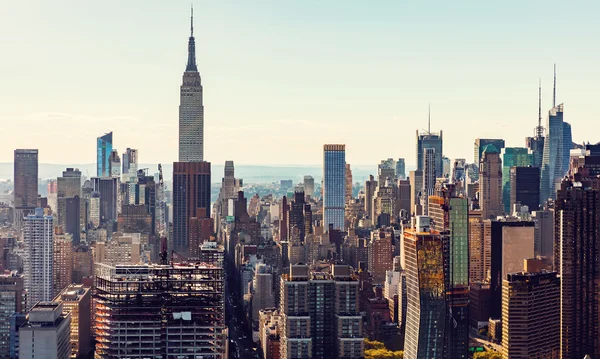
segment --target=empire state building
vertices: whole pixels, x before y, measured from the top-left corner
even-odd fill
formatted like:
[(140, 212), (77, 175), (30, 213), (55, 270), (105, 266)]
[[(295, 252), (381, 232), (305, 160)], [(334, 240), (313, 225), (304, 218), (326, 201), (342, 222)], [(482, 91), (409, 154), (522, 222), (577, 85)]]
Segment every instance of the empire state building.
[(191, 19), (191, 33), (188, 44), (188, 59), (186, 68), (183, 74), (183, 81), (180, 90), (179, 123), (179, 162), (196, 162), (203, 161), (204, 130), (204, 113), (202, 88), (200, 75), (197, 68), (195, 54), (195, 39), (193, 35), (193, 10), (192, 8)]

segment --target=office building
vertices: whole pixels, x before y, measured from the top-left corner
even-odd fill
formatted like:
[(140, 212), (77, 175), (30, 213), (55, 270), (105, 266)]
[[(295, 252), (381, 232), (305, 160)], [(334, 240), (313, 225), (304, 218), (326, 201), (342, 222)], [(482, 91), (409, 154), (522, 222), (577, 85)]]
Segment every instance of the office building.
[(73, 250), (72, 235), (61, 232), (60, 227), (55, 227), (53, 251), (54, 251), (53, 258), (53, 287), (54, 285), (52, 296), (55, 296), (72, 283), (73, 271)]
[(541, 204), (545, 203), (550, 198), (556, 198), (557, 183), (560, 183), (562, 177), (566, 174), (564, 162), (568, 162), (569, 152), (566, 152), (567, 156), (565, 158), (564, 131), (565, 126), (563, 120), (564, 108), (563, 103), (552, 108), (549, 112), (547, 124), (546, 128), (547, 132), (544, 144), (544, 151), (541, 172), (541, 181), (540, 200)]
[(436, 158), (435, 149), (431, 148), (425, 148), (424, 151), (423, 178), (423, 185), (421, 193), (421, 204), (423, 208), (423, 214), (427, 216), (428, 208), (428, 204), (429, 196), (434, 195), (437, 174), (442, 172), (436, 172), (435, 161)]
[(141, 235), (138, 233), (129, 233), (127, 234), (116, 232), (114, 232), (110, 240), (104, 241), (97, 241), (94, 246), (94, 254), (93, 263), (102, 263), (114, 265), (119, 264), (136, 264), (140, 263), (141, 249)]
[(530, 166), (528, 167), (511, 167), (509, 173), (509, 191), (509, 203), (511, 208), (517, 203), (528, 207), (529, 211), (535, 211), (539, 209), (540, 197), (540, 173), (539, 168)]
[(445, 283), (447, 312), (445, 338), (445, 358), (468, 358), (469, 326), (469, 239), (468, 202), (466, 198), (456, 196), (454, 185), (449, 184), (443, 187), (438, 195), (429, 197), (429, 216), (431, 220), (431, 228), (439, 233), (444, 244), (444, 263), (448, 263), (444, 273)]
[(282, 276), (280, 288), (280, 311), (282, 324), (280, 346), (280, 357), (288, 359), (294, 358), (303, 359), (316, 358), (320, 359), (331, 358), (364, 358), (364, 339), (362, 333), (362, 318), (359, 311), (359, 282), (353, 274), (351, 267), (344, 265), (332, 265), (330, 273), (310, 272), (308, 265), (290, 265), (290, 274)]
[(103, 178), (93, 177), (91, 179), (95, 192), (98, 192), (100, 196), (99, 203), (99, 215), (101, 224), (109, 224), (118, 220), (118, 206), (119, 184), (119, 178), (113, 177), (107, 177)]
[(469, 274), (470, 282), (481, 282), (485, 281), (489, 278), (491, 258), (491, 220), (484, 220), (481, 216), (481, 211), (469, 211)]
[(394, 233), (392, 229), (388, 230), (381, 229), (378, 231), (371, 232), (371, 240), (368, 245), (368, 269), (372, 277), (373, 284), (382, 284), (385, 282), (386, 272), (392, 270), (393, 266), (393, 250), (392, 246)]
[(423, 171), (421, 170), (409, 171), (409, 179), (411, 187), (411, 208), (410, 215), (422, 215), (421, 199), (423, 187)]
[(113, 148), (113, 133), (109, 131), (109, 133), (97, 138), (97, 177), (109, 177), (111, 173), (110, 162), (111, 155)]
[(491, 221), (491, 251), (490, 274), (491, 305), (490, 310), (490, 316), (495, 319), (500, 319), (502, 314), (502, 280), (510, 273), (515, 273), (523, 270), (524, 259), (534, 257), (534, 223), (531, 221), (521, 221), (508, 218), (506, 219)]
[(406, 179), (406, 172), (405, 159), (403, 158), (398, 158), (395, 165), (395, 171), (396, 179), (402, 179), (400, 180)]
[(542, 211), (533, 211), (531, 217), (535, 224), (534, 241), (534, 252), (536, 256), (542, 256), (548, 258), (552, 264), (554, 261), (554, 211), (547, 209)]
[(431, 230), (429, 217), (423, 216), (417, 216), (414, 220), (413, 228), (405, 228), (404, 233), (404, 247), (406, 254), (407, 310), (405, 342), (404, 347), (404, 359), (421, 359), (443, 357), (444, 349), (446, 314), (444, 266), (444, 246), (439, 233)]
[(84, 358), (89, 354), (92, 349), (92, 344), (91, 319), (92, 315), (91, 306), (91, 288), (78, 284), (71, 284), (58, 294), (54, 301), (62, 304), (64, 313), (68, 313), (71, 317), (70, 330), (70, 336), (71, 358)]
[(563, 153), (562, 170), (563, 174), (567, 174), (570, 166), (570, 160), (569, 162), (571, 148), (572, 150), (573, 148), (572, 136), (571, 125), (567, 122), (563, 122)]
[(303, 242), (306, 235), (312, 233), (312, 213), (310, 204), (306, 203), (304, 192), (297, 188), (294, 193), (294, 200), (290, 202), (289, 211), (287, 216), (288, 222), (288, 232), (292, 238), (296, 238)]
[(306, 196), (312, 198), (314, 195), (314, 178), (309, 175), (305, 175), (303, 179), (303, 185), (305, 193)]
[(474, 146), (474, 163), (478, 165), (481, 161), (484, 150), (487, 145), (492, 145), (496, 148), (499, 153), (505, 148), (505, 141), (502, 139), (481, 139), (477, 138), (479, 139), (475, 139)]
[[(527, 167), (532, 165), (533, 161), (533, 155), (529, 153), (527, 148), (515, 147), (508, 147), (504, 149), (502, 165), (502, 197), (505, 213), (510, 213), (511, 209), (510, 193), (511, 188), (510, 176), (512, 167)], [(534, 210), (535, 208), (529, 209)]]
[(600, 357), (600, 300), (598, 296), (598, 285), (600, 281), (599, 260), (598, 256), (589, 254), (600, 253), (600, 234), (598, 230), (600, 223), (600, 192), (591, 188), (596, 179), (576, 178), (574, 181), (563, 181), (557, 195), (555, 204), (554, 269), (559, 272), (561, 284), (561, 338), (561, 358), (583, 358), (586, 354), (593, 358)]
[(352, 194), (353, 190), (352, 173), (350, 164), (346, 163), (345, 171), (345, 203), (347, 203), (351, 200), (353, 196)]
[[(225, 359), (226, 330), (224, 311), (224, 277), (223, 268), (200, 263), (176, 263), (171, 265), (97, 265), (94, 294), (96, 351), (95, 358), (102, 359), (132, 357), (140, 358), (161, 356), (166, 359), (176, 359), (184, 356)], [(127, 300), (135, 296), (135, 301)], [(120, 343), (127, 343), (126, 347)]]
[(479, 201), (482, 212), (482, 218), (485, 219), (495, 218), (503, 213), (502, 195), (502, 163), (499, 150), (493, 145), (489, 144), (484, 147), (482, 151), (482, 157), (480, 162), (479, 179), (480, 192)]
[(252, 284), (252, 300), (251, 304), (252, 308), (252, 321), (258, 321), (259, 317), (259, 311), (263, 309), (275, 307), (275, 294), (273, 291), (273, 271), (270, 265), (262, 263), (257, 263)]
[(71, 351), (70, 340), (70, 332), (71, 318), (70, 314), (63, 314), (63, 306), (60, 302), (44, 301), (36, 304), (30, 311), (26, 321), (19, 329), (19, 359), (53, 358), (60, 359), (66, 359), (70, 358)]
[(394, 181), (396, 177), (395, 170), (395, 162), (391, 157), (386, 160), (381, 160), (380, 164), (378, 164), (378, 182), (380, 186), (385, 183), (388, 178), (390, 181)]
[(378, 184), (373, 198), (372, 211), (373, 211), (370, 215), (373, 225), (378, 228), (385, 226), (390, 226), (392, 222), (396, 223), (396, 212), (395, 208), (396, 202), (395, 188), (389, 178), (383, 183)]
[(37, 205), (38, 187), (38, 149), (16, 149), (14, 152), (14, 182), (13, 199), (15, 211), (15, 222), (18, 230), (22, 228), (22, 222), (24, 217), (33, 212)]
[(416, 147), (417, 159), (417, 170), (423, 171), (425, 167), (425, 149), (430, 148), (434, 150), (435, 157), (434, 161), (435, 165), (435, 173), (439, 174), (443, 173), (443, 166), (442, 162), (443, 152), (443, 141), (442, 130), (438, 133), (433, 133), (429, 131), (422, 132), (420, 133), (417, 129), (416, 133), (417, 143)]
[(364, 203), (366, 215), (373, 220), (372, 218), (373, 204), (373, 200), (378, 184), (378, 182), (374, 179), (373, 175), (370, 175), (368, 180), (365, 183), (365, 199)]
[(344, 231), (345, 207), (345, 195), (346, 187), (345, 182), (346, 176), (345, 145), (341, 144), (325, 144), (324, 149), (323, 196), (323, 227), (326, 228), (333, 224), (333, 229)]
[(117, 150), (113, 149), (110, 155), (110, 176), (113, 177), (120, 177), (121, 173), (121, 160)]
[(489, 282), (475, 282), (471, 281), (469, 292), (469, 308), (470, 324), (472, 328), (479, 329), (488, 325), (490, 316), (491, 292)]
[(23, 261), (25, 288), (27, 289), (28, 297), (28, 308), (30, 308), (39, 301), (51, 301), (54, 295), (53, 290), (53, 267), (54, 245), (54, 237), (53, 216), (45, 216), (42, 208), (36, 208), (35, 213), (27, 216), (24, 221), (24, 252)]
[(123, 153), (122, 158), (122, 174), (125, 176), (123, 177), (134, 178), (137, 176), (138, 164), (138, 150), (136, 149), (127, 148), (125, 152)]
[(409, 218), (411, 214), (411, 201), (412, 191), (410, 181), (407, 179), (398, 179), (395, 188), (395, 208), (394, 212), (395, 216), (400, 218), (400, 220)]
[(11, 316), (15, 313), (23, 313), (26, 308), (26, 293), (24, 289), (23, 276), (15, 271), (12, 272), (0, 274), (0, 359), (6, 359), (10, 358), (10, 342)]
[(210, 162), (174, 162), (173, 167), (173, 250), (185, 256), (190, 252), (190, 218), (197, 217), (197, 210), (203, 209), (205, 217), (209, 217), (210, 211), (211, 187), (211, 166)]
[(180, 90), (179, 123), (179, 162), (202, 162), (204, 158), (203, 154), (204, 146), (204, 118), (203, 95), (203, 88), (201, 82), (201, 78), (196, 65), (195, 48), (195, 39), (193, 33), (193, 11), (192, 13), (190, 35), (188, 42), (188, 59), (185, 71), (183, 74), (183, 81)]
[(560, 358), (560, 280), (556, 272), (536, 273), (521, 273), (507, 274), (503, 282), (502, 331), (502, 353), (504, 359), (554, 358)]

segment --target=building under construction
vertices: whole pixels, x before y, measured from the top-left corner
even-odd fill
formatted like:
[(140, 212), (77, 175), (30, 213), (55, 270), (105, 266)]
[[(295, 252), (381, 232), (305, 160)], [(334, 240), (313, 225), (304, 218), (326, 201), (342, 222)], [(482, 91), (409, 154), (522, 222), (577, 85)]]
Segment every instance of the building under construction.
[(222, 268), (204, 263), (183, 263), (166, 265), (115, 265), (97, 264), (94, 299), (95, 309), (96, 359), (138, 358), (167, 359), (221, 359), (225, 357), (226, 336), (224, 310), (224, 274)]

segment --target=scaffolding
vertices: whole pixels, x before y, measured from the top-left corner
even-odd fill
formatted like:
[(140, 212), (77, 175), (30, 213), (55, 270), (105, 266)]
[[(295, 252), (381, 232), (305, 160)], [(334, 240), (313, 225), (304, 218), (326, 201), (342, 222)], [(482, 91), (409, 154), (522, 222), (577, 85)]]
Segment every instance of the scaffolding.
[(95, 330), (97, 343), (95, 359), (136, 358), (171, 359), (224, 359), (226, 342), (224, 308), (224, 282), (223, 269), (204, 263), (182, 263), (167, 265), (120, 265), (114, 266), (98, 264), (94, 300), (96, 307)]

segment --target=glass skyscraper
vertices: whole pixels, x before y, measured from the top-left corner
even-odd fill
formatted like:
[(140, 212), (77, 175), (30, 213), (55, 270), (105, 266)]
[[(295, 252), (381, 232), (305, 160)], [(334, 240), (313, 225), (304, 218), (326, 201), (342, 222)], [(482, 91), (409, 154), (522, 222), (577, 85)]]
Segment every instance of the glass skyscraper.
[(326, 231), (331, 223), (334, 229), (344, 230), (345, 204), (345, 175), (346, 177), (345, 145), (341, 144), (326, 144), (324, 147), (323, 198), (323, 226)]
[(503, 194), (502, 194), (504, 209), (505, 213), (510, 213), (511, 210), (510, 205), (510, 171), (511, 167), (527, 167), (533, 165), (533, 155), (529, 153), (528, 148), (514, 147), (508, 147), (504, 149), (502, 175), (502, 182)]
[(573, 147), (571, 127), (569, 123), (563, 121), (563, 164), (562, 162), (563, 168), (563, 176), (568, 173), (570, 165), (570, 151)]
[(435, 151), (435, 173), (441, 176), (443, 172), (443, 164), (442, 160), (443, 154), (443, 135), (441, 130), (439, 133), (424, 132), (420, 133), (417, 129), (416, 135), (417, 139), (417, 146), (416, 150), (417, 154), (417, 170), (424, 170), (425, 156), (425, 149), (429, 148), (433, 148)]
[(110, 177), (110, 160), (113, 147), (113, 141), (112, 132), (109, 133), (97, 138), (97, 177)]
[[(563, 160), (568, 162), (569, 149), (565, 153), (564, 144), (565, 138), (570, 138), (570, 124), (567, 128), (563, 121), (563, 103), (550, 110), (547, 123), (547, 133), (544, 145), (544, 151), (542, 163), (541, 176), (540, 203), (542, 204), (546, 202), (548, 198), (556, 198), (557, 181), (559, 182), (566, 173), (565, 169), (568, 169), (568, 163), (565, 167)], [(569, 134), (565, 137), (564, 131), (566, 127)], [(563, 158), (566, 153), (567, 157)]]
[(407, 302), (407, 318), (404, 354), (405, 359), (421, 359), (440, 358), (444, 357), (444, 332), (446, 320), (446, 313), (444, 263), (444, 245), (439, 233), (430, 230), (428, 224), (423, 226), (419, 223), (428, 222), (430, 218), (423, 216), (416, 216), (417, 228), (405, 229), (404, 234), (404, 243), (406, 263)]

